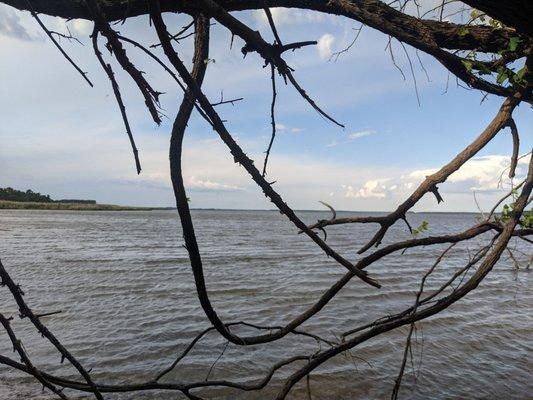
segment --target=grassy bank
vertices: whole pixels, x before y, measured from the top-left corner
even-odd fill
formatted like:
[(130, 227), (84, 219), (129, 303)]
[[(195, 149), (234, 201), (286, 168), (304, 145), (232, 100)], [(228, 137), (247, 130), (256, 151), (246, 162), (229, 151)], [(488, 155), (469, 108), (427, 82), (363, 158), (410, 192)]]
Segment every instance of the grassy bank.
[(149, 211), (154, 210), (154, 208), (138, 207), (131, 207), (114, 205), (104, 204), (93, 204), (71, 203), (64, 203), (26, 202), (17, 202), (0, 200), (0, 209), (13, 209), (36, 210), (62, 210), (85, 211)]

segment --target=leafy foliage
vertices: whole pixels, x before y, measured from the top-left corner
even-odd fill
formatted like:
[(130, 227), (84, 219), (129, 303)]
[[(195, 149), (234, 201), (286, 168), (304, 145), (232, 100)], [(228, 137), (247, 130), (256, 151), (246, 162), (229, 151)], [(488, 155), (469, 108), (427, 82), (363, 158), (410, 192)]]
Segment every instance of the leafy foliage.
[[(508, 204), (504, 204), (501, 214), (494, 219), (498, 222), (503, 223), (509, 220), (512, 216), (515, 208), (515, 203), (518, 193), (516, 187), (511, 193), (514, 201)], [(520, 219), (518, 222), (523, 228), (533, 228), (533, 209), (528, 210), (524, 210)]]
[[(500, 222), (504, 223), (510, 219), (514, 210), (515, 204), (514, 202), (512, 203), (504, 205), (501, 214), (497, 219)], [(533, 208), (532, 210), (524, 211), (519, 223), (524, 228), (533, 228)]]
[(420, 234), (428, 230), (429, 228), (429, 224), (425, 219), (418, 227), (412, 230), (412, 234), (415, 238), (416, 237)]
[(533, 228), (533, 208), (532, 210), (526, 211), (524, 212), (520, 221), (520, 224), (525, 228)]
[[(511, 36), (509, 40), (507, 47), (501, 49), (496, 53), (500, 56), (500, 60), (491, 62), (482, 61), (478, 58), (479, 54), (476, 50), (470, 51), (466, 58), (461, 61), (468, 73), (475, 72), (480, 76), (496, 74), (496, 83), (503, 86), (507, 80), (509, 86), (526, 86), (527, 84), (525, 77), (527, 70), (525, 66), (515, 72), (513, 68), (509, 66), (507, 62), (501, 62), (512, 56), (518, 50), (520, 45), (524, 41), (518, 36)], [(497, 20), (489, 17), (484, 13), (480, 12), (479, 10), (473, 9), (471, 13), (470, 24), (475, 24), (488, 25), (496, 29), (506, 28), (504, 24)], [(469, 35), (470, 31), (468, 26), (463, 25), (459, 29), (459, 35), (464, 36)]]

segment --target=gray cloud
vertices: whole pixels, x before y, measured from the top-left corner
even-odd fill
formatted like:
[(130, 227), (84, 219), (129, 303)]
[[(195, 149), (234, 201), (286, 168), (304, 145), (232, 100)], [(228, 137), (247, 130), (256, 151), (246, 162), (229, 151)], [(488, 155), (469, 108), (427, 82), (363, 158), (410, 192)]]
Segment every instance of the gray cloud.
[(20, 39), (18, 40), (29, 41), (37, 40), (41, 39), (30, 34), (26, 29), (20, 22), (20, 17), (13, 11), (9, 9), (2, 7), (0, 10), (0, 35)]

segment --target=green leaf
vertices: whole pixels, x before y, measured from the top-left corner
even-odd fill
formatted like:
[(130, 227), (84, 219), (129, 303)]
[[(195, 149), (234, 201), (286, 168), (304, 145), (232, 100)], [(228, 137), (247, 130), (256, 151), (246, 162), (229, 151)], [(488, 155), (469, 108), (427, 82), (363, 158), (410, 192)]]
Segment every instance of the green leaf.
[(468, 72), (470, 72), (472, 70), (473, 66), (473, 62), (468, 60), (462, 60), (461, 62), (465, 67)]
[(511, 37), (509, 41), (508, 49), (511, 51), (515, 51), (517, 49), (518, 45), (521, 41), (522, 40), (518, 37)]
[(492, 73), (490, 69), (485, 65), (481, 63), (480, 63), (476, 65), (478, 68), (480, 74), (483, 75), (489, 75)]
[(465, 26), (461, 26), (458, 31), (458, 35), (461, 36), (465, 36), (469, 33), (469, 29)]
[(498, 73), (497, 78), (496, 80), (498, 84), (502, 85), (506, 80), (508, 78), (507, 75), (507, 71), (504, 69), (500, 69)]
[(481, 12), (479, 10), (475, 9), (473, 9), (470, 14), (472, 19), (473, 20), (477, 19), (481, 14)]
[(494, 28), (502, 28), (503, 26), (501, 22), (495, 19), (491, 18), (489, 21), (489, 25)]
[(532, 228), (533, 226), (533, 211), (531, 210), (527, 211), (524, 211), (523, 215), (520, 221), (520, 224), (525, 228)]
[(515, 75), (515, 79), (521, 80), (520, 81), (524, 79), (525, 73), (526, 75), (527, 70), (526, 66), (523, 66)]
[(429, 224), (425, 219), (418, 227), (412, 230), (412, 236), (416, 237), (421, 233), (429, 229)]

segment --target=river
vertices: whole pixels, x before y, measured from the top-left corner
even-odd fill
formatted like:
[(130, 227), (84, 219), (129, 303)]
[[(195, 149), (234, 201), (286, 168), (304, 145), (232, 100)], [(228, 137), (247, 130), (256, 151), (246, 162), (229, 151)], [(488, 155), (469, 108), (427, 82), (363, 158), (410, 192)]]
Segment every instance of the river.
[[(172, 211), (129, 212), (96, 212), (1, 210), (0, 215), (0, 259), (25, 292), (28, 304), (38, 313), (62, 310), (58, 314), (42, 319), (83, 364), (92, 370), (92, 375), (98, 382), (119, 383), (147, 380), (166, 367), (197, 333), (209, 326), (198, 301), (176, 213)], [(400, 399), (529, 399), (533, 392), (533, 297), (531, 272), (522, 267), (518, 272), (506, 254), (477, 289), (448, 310), (418, 324), (413, 344), (413, 367), (408, 362)], [(328, 258), (278, 212), (198, 210), (192, 212), (204, 262), (208, 290), (219, 315), (225, 321), (245, 321), (263, 325), (281, 325), (311, 305), (345, 270)], [(378, 290), (354, 278), (322, 312), (304, 324), (302, 329), (334, 339), (342, 331), (412, 305), (421, 277), (444, 247), (420, 248), (389, 256), (366, 269), (384, 285)], [(312, 373), (310, 381), (313, 399), (389, 399), (401, 360), (407, 327), (362, 343), (348, 355), (340, 355)], [(228, 378), (249, 383), (262, 377), (273, 363), (291, 355), (313, 353), (318, 347), (314, 340), (290, 335), (279, 342), (249, 347), (228, 346), (210, 373), (210, 379)], [(227, 344), (224, 339), (214, 333), (207, 336), (166, 380), (173, 382), (203, 380)], [(77, 379), (71, 368), (60, 364), (60, 356), (18, 316), (12, 324), (36, 365), (47, 371)], [(348, 259), (357, 260), (356, 250), (375, 232), (376, 225), (353, 225), (328, 228), (328, 243)], [(20, 373), (0, 365), (0, 396), (3, 400), (52, 398), (42, 392), (39, 384)], [(408, 214), (413, 227), (427, 219), (430, 234), (462, 231), (475, 222), (476, 214), (415, 214)], [(453, 249), (427, 282), (427, 293), (453, 274), (480, 245), (481, 239)], [(214, 399), (270, 399), (280, 387), (281, 381), (294, 368), (288, 367), (280, 371), (265, 389), (255, 394), (220, 388), (202, 393)], [(181, 399), (176, 392), (105, 395), (109, 399)], [(16, 316), (18, 311), (6, 287), (0, 289), (0, 312)], [(525, 242), (513, 240), (519, 261), (525, 262), (532, 249)], [(402, 222), (391, 229), (386, 241), (410, 237)], [(5, 333), (0, 336), (0, 353), (18, 360)], [(287, 399), (307, 399), (305, 384), (297, 384)], [(307, 222), (329, 217), (327, 213), (305, 211), (298, 214)]]

